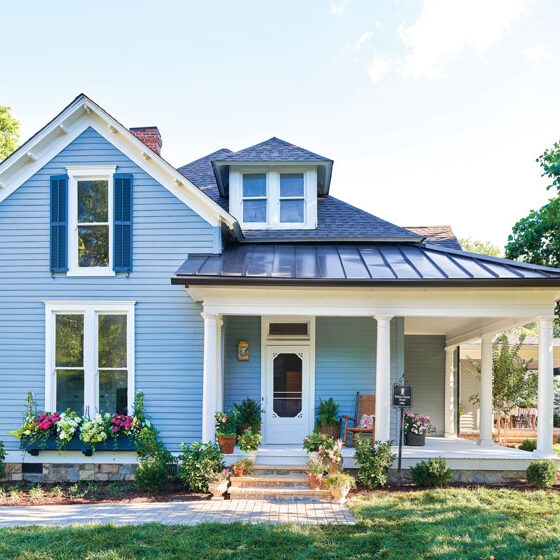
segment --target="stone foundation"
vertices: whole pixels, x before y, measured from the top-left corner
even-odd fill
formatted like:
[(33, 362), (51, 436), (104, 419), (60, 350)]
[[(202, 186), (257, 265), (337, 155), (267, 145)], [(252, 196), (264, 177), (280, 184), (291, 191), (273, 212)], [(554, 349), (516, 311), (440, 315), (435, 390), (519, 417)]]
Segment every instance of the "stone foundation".
[(26, 465), (41, 465), (40, 472), (23, 472), (28, 470), (23, 463), (7, 463), (6, 466), (7, 477), (2, 481), (23, 481), (49, 483), (58, 483), (88, 481), (130, 481), (134, 480), (135, 464), (113, 464), (71, 463), (45, 463), (39, 464), (27, 463)]
[[(511, 483), (526, 482), (526, 475), (525, 471), (501, 470), (456, 470), (455, 468), (451, 482), (482, 484)], [(409, 482), (413, 482), (408, 468), (403, 468), (402, 473), (403, 480)], [(397, 470), (391, 470), (389, 473), (389, 482), (394, 484), (397, 480)]]

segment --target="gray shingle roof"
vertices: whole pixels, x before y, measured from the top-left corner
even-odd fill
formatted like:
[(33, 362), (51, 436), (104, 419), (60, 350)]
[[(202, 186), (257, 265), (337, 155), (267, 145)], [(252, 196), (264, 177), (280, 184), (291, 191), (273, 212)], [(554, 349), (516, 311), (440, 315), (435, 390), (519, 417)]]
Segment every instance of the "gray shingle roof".
[(439, 285), (502, 285), (521, 286), (546, 284), (560, 286), (560, 270), (476, 254), (452, 250), (425, 244), (398, 244), (394, 243), (340, 244), (242, 244), (226, 248), (221, 255), (190, 255), (171, 281), (178, 284), (241, 283), (282, 284), (312, 284), (375, 285), (408, 284)]
[(440, 225), (438, 226), (403, 226), (408, 230), (413, 232), (425, 238), (426, 241), (440, 246), (452, 249), (461, 250), (461, 246), (458, 241), (450, 225)]

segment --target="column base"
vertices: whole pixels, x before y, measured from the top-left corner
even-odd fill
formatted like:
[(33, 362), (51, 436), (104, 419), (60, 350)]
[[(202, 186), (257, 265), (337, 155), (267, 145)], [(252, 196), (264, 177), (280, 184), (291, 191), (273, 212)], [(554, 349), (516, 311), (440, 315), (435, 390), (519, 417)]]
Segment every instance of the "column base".
[(456, 433), (454, 432), (445, 432), (444, 434), (444, 438), (456, 438), (458, 437)]
[(549, 459), (556, 460), (560, 461), (560, 457), (551, 449), (552, 450), (542, 450), (544, 451), (535, 450), (533, 453), (534, 458), (538, 460), (545, 460)]
[(494, 443), (492, 439), (485, 439), (483, 440), (479, 440), (477, 441), (477, 445), (487, 447), (493, 446), (494, 444)]

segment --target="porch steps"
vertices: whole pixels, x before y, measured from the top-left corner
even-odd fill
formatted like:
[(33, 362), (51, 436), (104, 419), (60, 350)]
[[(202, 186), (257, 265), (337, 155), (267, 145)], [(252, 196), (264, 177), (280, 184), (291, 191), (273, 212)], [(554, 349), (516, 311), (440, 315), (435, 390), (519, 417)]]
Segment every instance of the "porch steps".
[(228, 491), (231, 500), (242, 499), (292, 501), (302, 500), (313, 501), (328, 500), (330, 496), (330, 491), (323, 489), (310, 490), (308, 479), (303, 469), (295, 467), (265, 466), (255, 466), (255, 475), (236, 477), (230, 479), (231, 484)]

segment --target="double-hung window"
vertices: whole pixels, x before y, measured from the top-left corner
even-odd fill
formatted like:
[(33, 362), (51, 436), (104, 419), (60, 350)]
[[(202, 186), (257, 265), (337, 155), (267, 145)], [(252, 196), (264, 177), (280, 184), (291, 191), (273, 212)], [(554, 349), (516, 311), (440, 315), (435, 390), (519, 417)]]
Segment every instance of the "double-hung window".
[(243, 223), (252, 223), (267, 224), (267, 177), (265, 173), (243, 173), (242, 190)]
[(305, 222), (305, 186), (303, 173), (280, 173), (279, 212), (280, 223), (286, 223), (301, 224)]
[(134, 302), (82, 302), (68, 303), (46, 302), (46, 329), (47, 337), (45, 408), (51, 411), (63, 412), (67, 409), (90, 416), (98, 412), (126, 414), (131, 412), (134, 396)]

